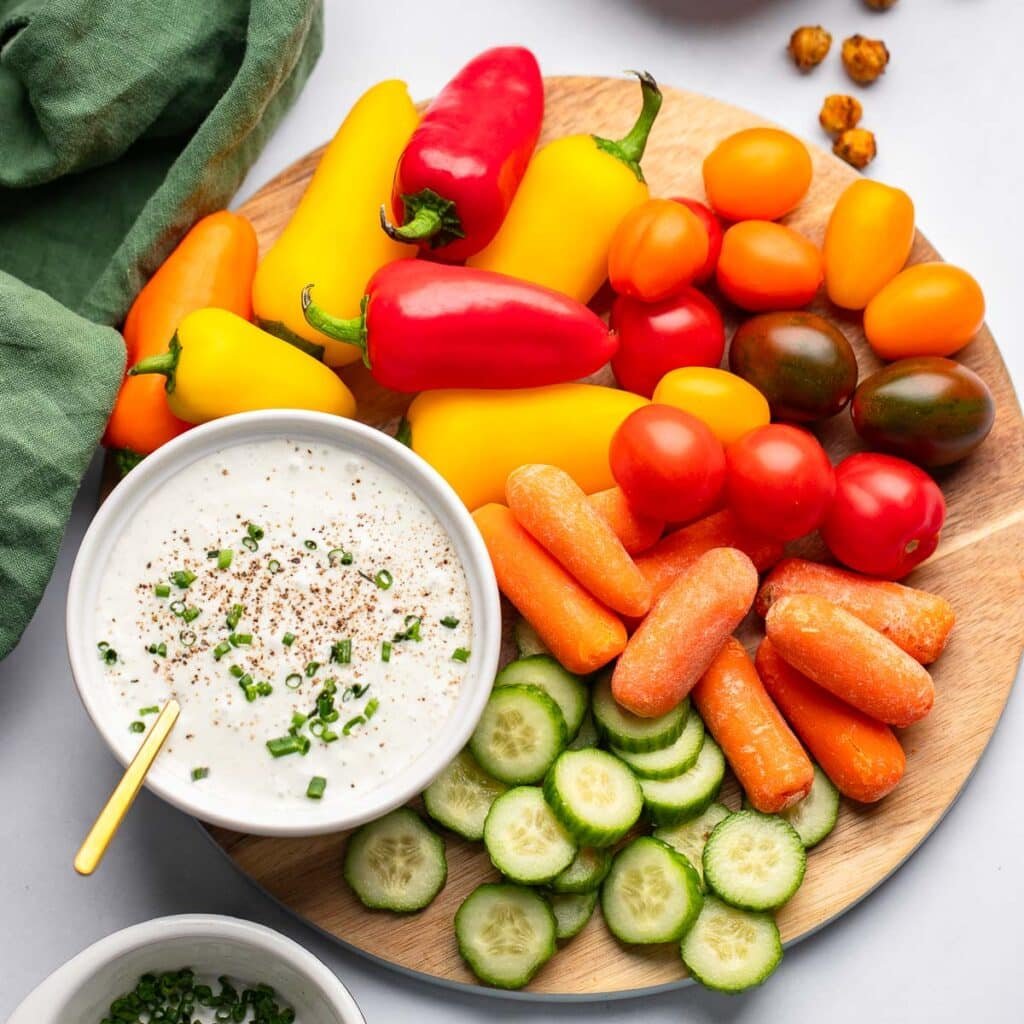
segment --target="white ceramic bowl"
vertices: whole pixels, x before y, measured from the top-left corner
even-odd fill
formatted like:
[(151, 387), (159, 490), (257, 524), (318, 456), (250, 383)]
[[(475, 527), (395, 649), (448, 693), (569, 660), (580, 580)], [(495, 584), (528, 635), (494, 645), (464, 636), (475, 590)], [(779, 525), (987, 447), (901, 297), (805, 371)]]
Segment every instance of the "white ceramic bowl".
[(396, 776), (369, 792), (342, 804), (331, 801), (279, 802), (260, 789), (229, 794), (194, 785), (188, 778), (168, 770), (159, 757), (148, 775), (147, 786), (173, 805), (209, 823), (247, 833), (283, 836), (312, 835), (344, 830), (381, 816), (420, 793), (467, 742), (486, 703), (497, 667), (501, 640), (501, 618), (498, 591), (488, 553), (468, 512), (453, 490), (426, 462), (382, 432), (360, 423), (328, 415), (301, 411), (277, 410), (229, 416), (185, 433), (142, 461), (112, 492), (90, 525), (76, 558), (69, 585), (66, 622), (71, 670), (86, 710), (118, 760), (125, 765), (134, 754), (141, 738), (128, 732), (96, 651), (94, 618), (102, 576), (120, 534), (151, 493), (197, 459), (227, 447), (265, 439), (287, 437), (334, 445), (373, 460), (399, 478), (420, 497), (448, 532), (466, 573), (473, 613), (472, 656), (454, 709), (426, 752)]
[(223, 974), (251, 984), (264, 982), (272, 986), (281, 1000), (294, 1007), (298, 1024), (365, 1024), (364, 1018), (349, 992), (323, 963), (292, 940), (264, 926), (231, 917), (212, 915), (183, 915), (155, 919), (119, 931), (90, 946), (51, 975), (16, 1009), (7, 1024), (99, 1024), (115, 998), (134, 989), (142, 974), (191, 967), (198, 973), (216, 977)]

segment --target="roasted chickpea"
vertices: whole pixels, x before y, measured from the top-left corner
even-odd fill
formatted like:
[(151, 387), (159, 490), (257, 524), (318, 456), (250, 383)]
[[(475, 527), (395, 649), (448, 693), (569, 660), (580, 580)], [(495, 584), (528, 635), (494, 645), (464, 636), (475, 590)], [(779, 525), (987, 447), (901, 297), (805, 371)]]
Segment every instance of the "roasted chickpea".
[(819, 116), (819, 121), (823, 129), (832, 136), (836, 136), (858, 125), (863, 115), (862, 105), (854, 96), (842, 94), (833, 94), (825, 97)]
[(797, 66), (800, 70), (807, 71), (820, 64), (826, 57), (830, 49), (832, 38), (831, 34), (819, 25), (817, 26), (803, 26), (796, 29), (791, 35), (788, 47), (788, 51)]
[(864, 85), (872, 83), (883, 74), (890, 59), (889, 51), (883, 41), (871, 39), (858, 33), (844, 40), (841, 53), (843, 65), (851, 78), (859, 84)]
[(869, 130), (862, 128), (851, 128), (841, 133), (833, 144), (833, 152), (842, 159), (857, 169), (862, 170), (877, 156), (877, 147), (874, 134)]

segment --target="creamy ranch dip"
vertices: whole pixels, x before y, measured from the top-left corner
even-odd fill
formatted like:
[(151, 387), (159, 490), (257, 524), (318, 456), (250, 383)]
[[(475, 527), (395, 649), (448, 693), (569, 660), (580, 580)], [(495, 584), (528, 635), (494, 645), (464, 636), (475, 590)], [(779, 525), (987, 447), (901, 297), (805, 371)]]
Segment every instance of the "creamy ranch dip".
[(103, 576), (96, 616), (98, 655), (127, 732), (142, 732), (170, 696), (181, 702), (181, 716), (159, 758), (165, 768), (225, 795), (255, 788), (282, 801), (321, 799), (326, 802), (365, 793), (397, 775), (427, 749), (453, 709), (469, 664), (472, 627), (468, 583), (449, 535), (411, 488), (372, 460), (322, 443), (270, 439), (230, 447), (201, 458), (152, 493), (115, 545)]

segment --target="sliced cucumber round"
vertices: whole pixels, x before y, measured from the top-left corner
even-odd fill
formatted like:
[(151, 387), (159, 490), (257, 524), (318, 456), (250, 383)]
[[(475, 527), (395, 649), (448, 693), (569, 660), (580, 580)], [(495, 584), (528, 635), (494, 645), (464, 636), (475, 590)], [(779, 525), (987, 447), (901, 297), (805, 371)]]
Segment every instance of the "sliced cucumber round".
[(465, 749), (451, 762), (424, 792), (423, 799), (426, 812), (435, 821), (469, 840), (478, 841), (482, 839), (485, 819), (493, 801), (508, 789), (506, 785), (492, 778), (482, 770), (469, 750)]
[(579, 849), (572, 863), (549, 883), (551, 890), (557, 893), (577, 894), (597, 891), (611, 867), (612, 857), (611, 853), (607, 848), (584, 847)]
[(343, 876), (361, 902), (369, 908), (405, 912), (420, 910), (430, 903), (445, 884), (447, 871), (444, 841), (425, 824), (418, 814), (407, 808), (401, 808), (356, 830), (348, 839), (343, 862)]
[(789, 823), (777, 815), (764, 815), (751, 809), (730, 814), (714, 828), (705, 846), (703, 854), (704, 877), (709, 887), (726, 902), (738, 908), (759, 911), (781, 907), (792, 897), (802, 882), (806, 866), (806, 852), (799, 836)]
[(611, 687), (611, 672), (604, 671), (594, 684), (592, 695), (592, 709), (598, 732), (616, 749), (639, 753), (663, 749), (674, 743), (683, 730), (689, 710), (688, 698), (667, 714), (654, 718), (641, 718), (620, 707), (613, 697)]
[(683, 731), (673, 744), (660, 750), (641, 753), (632, 752), (612, 747), (612, 752), (627, 764), (638, 778), (655, 779), (665, 779), (674, 777), (686, 771), (695, 764), (704, 741), (705, 731), (704, 724), (701, 718), (691, 710), (687, 718)]
[(556, 938), (561, 942), (576, 936), (588, 922), (597, 903), (598, 895), (596, 891), (582, 893), (551, 893), (548, 897), (556, 922)]
[(600, 738), (595, 725), (592, 713), (589, 708), (574, 739), (569, 743), (568, 748), (574, 750), (591, 748), (597, 746)]
[(726, 764), (722, 752), (711, 736), (706, 735), (696, 762), (691, 768), (677, 776), (663, 780), (642, 779), (640, 783), (645, 804), (652, 819), (657, 825), (669, 825), (692, 819), (701, 814), (716, 797), (723, 781)]
[(511, 685), (497, 688), (492, 693), (469, 742), (470, 749), (480, 766), (495, 779), (510, 785), (537, 782), (542, 778), (566, 744), (566, 724), (558, 706), (547, 693), (535, 686)]
[(840, 793), (818, 765), (814, 765), (814, 780), (808, 795), (796, 804), (779, 813), (791, 825), (800, 837), (805, 848), (810, 848), (818, 844), (831, 833), (837, 821), (840, 804)]
[(651, 837), (641, 837), (630, 843), (617, 854), (601, 891), (602, 912), (609, 929), (621, 942), (633, 944), (651, 944), (680, 940), (698, 916), (702, 903), (699, 877), (688, 861), (665, 843)]
[(687, 859), (697, 872), (701, 880), (702, 888), (706, 890), (703, 878), (703, 850), (709, 836), (718, 823), (732, 812), (722, 803), (712, 803), (699, 815), (689, 821), (656, 829), (653, 833), (654, 837), (668, 844)]
[(712, 895), (707, 895), (696, 922), (682, 940), (681, 955), (684, 963), (696, 980), (706, 987), (728, 993), (736, 993), (761, 984), (772, 974), (782, 959), (782, 945), (777, 925), (770, 915), (733, 908)]
[(630, 770), (614, 756), (598, 749), (567, 751), (558, 757), (544, 781), (544, 792), (548, 802), (557, 816), (581, 844), (602, 847), (614, 844), (634, 826), (643, 808), (643, 798), (637, 781)]
[(540, 638), (533, 626), (524, 618), (519, 618), (513, 626), (513, 638), (519, 658), (527, 657), (538, 654), (546, 654), (550, 653), (547, 647)]
[(455, 931), (459, 952), (475, 975), (482, 981), (495, 987), (516, 989), (526, 985), (556, 951), (556, 921), (550, 905), (538, 892), (527, 887), (510, 884), (483, 884), (475, 889), (461, 904), (455, 916)]
[(566, 724), (568, 737), (572, 739), (578, 731), (589, 704), (589, 691), (581, 678), (565, 670), (551, 655), (537, 654), (512, 661), (500, 670), (493, 686), (498, 687), (513, 685), (533, 685), (544, 691), (559, 706)]
[(493, 865), (510, 880), (526, 884), (536, 884), (549, 881), (568, 867), (576, 856), (576, 844), (548, 805), (539, 787), (516, 787), (493, 801), (484, 826), (484, 842)]

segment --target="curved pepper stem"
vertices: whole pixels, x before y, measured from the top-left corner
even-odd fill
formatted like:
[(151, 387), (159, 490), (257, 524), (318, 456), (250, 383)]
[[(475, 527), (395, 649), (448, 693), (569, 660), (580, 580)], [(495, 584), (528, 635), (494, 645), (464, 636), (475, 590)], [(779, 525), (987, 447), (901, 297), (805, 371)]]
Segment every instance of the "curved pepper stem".
[(302, 292), (301, 302), (304, 318), (309, 325), (334, 340), (347, 344), (356, 345), (361, 351), (364, 364), (369, 368), (370, 364), (367, 345), (367, 328), (366, 324), (368, 296), (362, 298), (360, 306), (360, 315), (353, 318), (340, 318), (329, 314), (313, 302), (311, 296), (312, 284), (307, 284)]
[(161, 374), (166, 376), (165, 390), (169, 394), (173, 393), (176, 380), (176, 372), (181, 352), (181, 346), (176, 333), (170, 341), (168, 351), (141, 360), (128, 371), (129, 376), (149, 374)]
[(392, 225), (387, 218), (386, 206), (382, 204), (380, 211), (380, 222), (383, 229), (393, 240), (400, 242), (420, 242), (429, 241), (430, 248), (440, 248), (466, 236), (453, 201), (446, 199), (433, 190), (428, 188), (414, 194), (402, 194), (405, 222), (400, 226)]
[(633, 171), (639, 181), (645, 181), (640, 164), (652, 127), (662, 104), (662, 94), (654, 78), (647, 72), (632, 71), (639, 79), (642, 92), (642, 108), (632, 129), (621, 140), (609, 140), (594, 135), (595, 141), (599, 148), (621, 160)]

